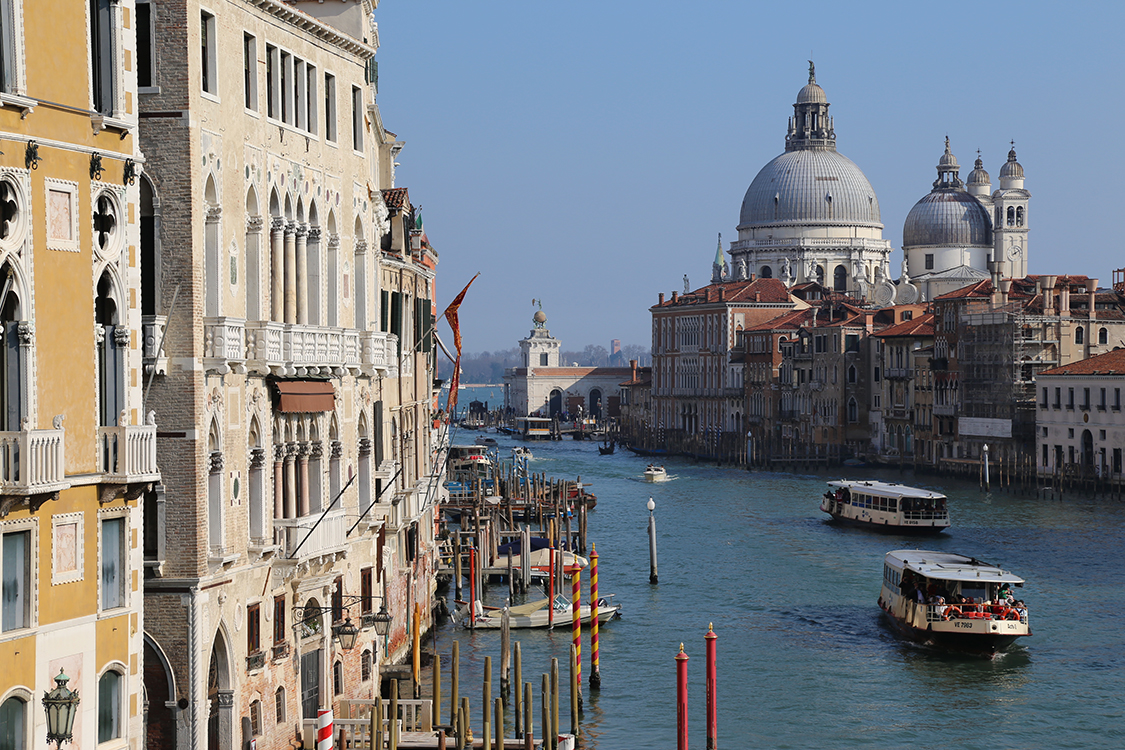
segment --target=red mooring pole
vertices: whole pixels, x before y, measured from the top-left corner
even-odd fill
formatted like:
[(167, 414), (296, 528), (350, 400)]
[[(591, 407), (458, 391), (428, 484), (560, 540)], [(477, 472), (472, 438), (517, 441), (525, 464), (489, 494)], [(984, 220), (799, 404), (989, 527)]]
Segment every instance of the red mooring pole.
[(705, 636), (706, 652), (706, 673), (707, 735), (706, 746), (707, 750), (717, 750), (717, 709), (716, 686), (716, 646), (717, 636), (713, 631), (713, 624), (709, 624), (709, 630)]
[(600, 689), (599, 642), (598, 599), (598, 555), (596, 551), (596, 545), (592, 545), (590, 559), (590, 598), (591, 620), (590, 628), (591, 634), (591, 673), (589, 679), (590, 689)]
[(689, 657), (683, 650), (683, 644), (681, 643), (679, 652), (675, 658), (677, 669), (677, 746), (678, 750), (688, 750), (689, 746), (688, 735), (688, 690), (687, 665)]
[(476, 558), (475, 553), (475, 548), (469, 547), (469, 554), (470, 597), (469, 607), (470, 613), (470, 629), (475, 631), (476, 603), (477, 594), (476, 589), (476, 583), (477, 579), (475, 565)]

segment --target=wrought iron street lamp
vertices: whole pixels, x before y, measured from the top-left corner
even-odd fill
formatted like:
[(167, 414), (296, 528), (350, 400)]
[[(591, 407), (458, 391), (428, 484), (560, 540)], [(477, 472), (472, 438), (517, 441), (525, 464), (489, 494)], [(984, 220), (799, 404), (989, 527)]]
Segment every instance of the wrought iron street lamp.
[(350, 617), (346, 617), (345, 622), (334, 628), (334, 632), (344, 650), (350, 650), (354, 647), (359, 631), (359, 629), (351, 622)]
[[(300, 606), (294, 608), (295, 616), (294, 628), (304, 627), (307, 632), (316, 632), (319, 627), (308, 623), (319, 623), (319, 618), (326, 614), (336, 617), (344, 612), (344, 622), (333, 626), (332, 633), (344, 650), (351, 650), (355, 646), (360, 630), (351, 620), (347, 611), (348, 607), (358, 603), (369, 602), (376, 597), (353, 595), (343, 596), (337, 605), (325, 607), (321, 606)], [(364, 615), (363, 622), (364, 626), (373, 625), (378, 636), (386, 636), (392, 617), (383, 603), (376, 615)]]
[(382, 637), (387, 635), (392, 618), (386, 609), (385, 604), (381, 604), (379, 612), (371, 618), (377, 634)]
[(70, 678), (60, 669), (59, 675), (55, 677), (56, 686), (53, 690), (44, 693), (42, 701), (46, 713), (47, 729), (47, 741), (60, 745), (64, 742), (71, 742), (73, 725), (80, 699), (77, 691), (69, 690), (66, 685)]

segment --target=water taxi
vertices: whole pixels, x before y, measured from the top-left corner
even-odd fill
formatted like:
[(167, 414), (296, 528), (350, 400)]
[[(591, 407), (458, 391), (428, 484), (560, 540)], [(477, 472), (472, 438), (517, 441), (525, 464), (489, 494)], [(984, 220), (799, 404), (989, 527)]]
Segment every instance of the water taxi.
[(1005, 570), (970, 557), (952, 553), (921, 550), (897, 550), (886, 553), (879, 604), (893, 626), (907, 637), (921, 643), (963, 652), (990, 655), (1004, 650), (1020, 637), (1031, 635), (1026, 605), (1012, 594), (1012, 588), (1023, 586), (1023, 579)]
[(649, 482), (660, 482), (667, 481), (668, 477), (667, 473), (663, 466), (653, 464), (649, 464), (646, 469), (643, 476), (644, 481)]
[(887, 532), (917, 534), (938, 534), (950, 526), (946, 497), (939, 493), (895, 483), (868, 481), (837, 480), (828, 483), (830, 490), (824, 493), (820, 506), (821, 510), (840, 522)]
[(514, 459), (531, 460), (533, 457), (531, 450), (524, 446), (516, 446), (511, 449), (511, 454)]
[(449, 448), (448, 465), (449, 471), (451, 475), (469, 474), (474, 476), (486, 474), (493, 461), (487, 455), (485, 446), (475, 445), (454, 445)]

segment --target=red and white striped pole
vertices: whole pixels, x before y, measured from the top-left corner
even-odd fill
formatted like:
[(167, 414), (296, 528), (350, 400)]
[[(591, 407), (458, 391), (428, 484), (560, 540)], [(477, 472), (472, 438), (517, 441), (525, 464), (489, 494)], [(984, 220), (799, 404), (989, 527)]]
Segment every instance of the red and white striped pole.
[(591, 673), (589, 679), (591, 689), (600, 689), (599, 644), (598, 595), (598, 555), (596, 551), (596, 545), (592, 545), (590, 559), (590, 598), (591, 620)]
[(689, 657), (684, 651), (682, 642), (679, 651), (675, 658), (677, 669), (677, 746), (678, 750), (688, 750), (689, 746), (688, 735), (688, 690), (687, 665)]
[(709, 630), (705, 636), (706, 650), (706, 688), (707, 720), (707, 733), (706, 750), (717, 750), (717, 726), (716, 667), (716, 646), (717, 636), (713, 631), (713, 624), (709, 624)]
[(333, 734), (334, 730), (333, 721), (333, 714), (331, 708), (326, 709), (318, 709), (317, 722), (317, 750), (332, 750), (333, 746)]

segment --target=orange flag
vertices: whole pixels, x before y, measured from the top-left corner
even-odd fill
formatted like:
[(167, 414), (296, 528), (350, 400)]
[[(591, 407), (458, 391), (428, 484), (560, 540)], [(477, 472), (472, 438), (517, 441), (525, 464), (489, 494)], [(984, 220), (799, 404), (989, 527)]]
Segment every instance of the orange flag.
[(460, 369), (460, 361), (462, 349), (462, 340), (459, 325), (458, 310), (470, 286), (480, 273), (477, 273), (454, 299), (443, 313), (442, 317), (446, 318), (453, 332), (455, 348), (457, 353), (447, 404), (447, 412), (451, 421), (455, 416), (455, 410), (458, 396)]

